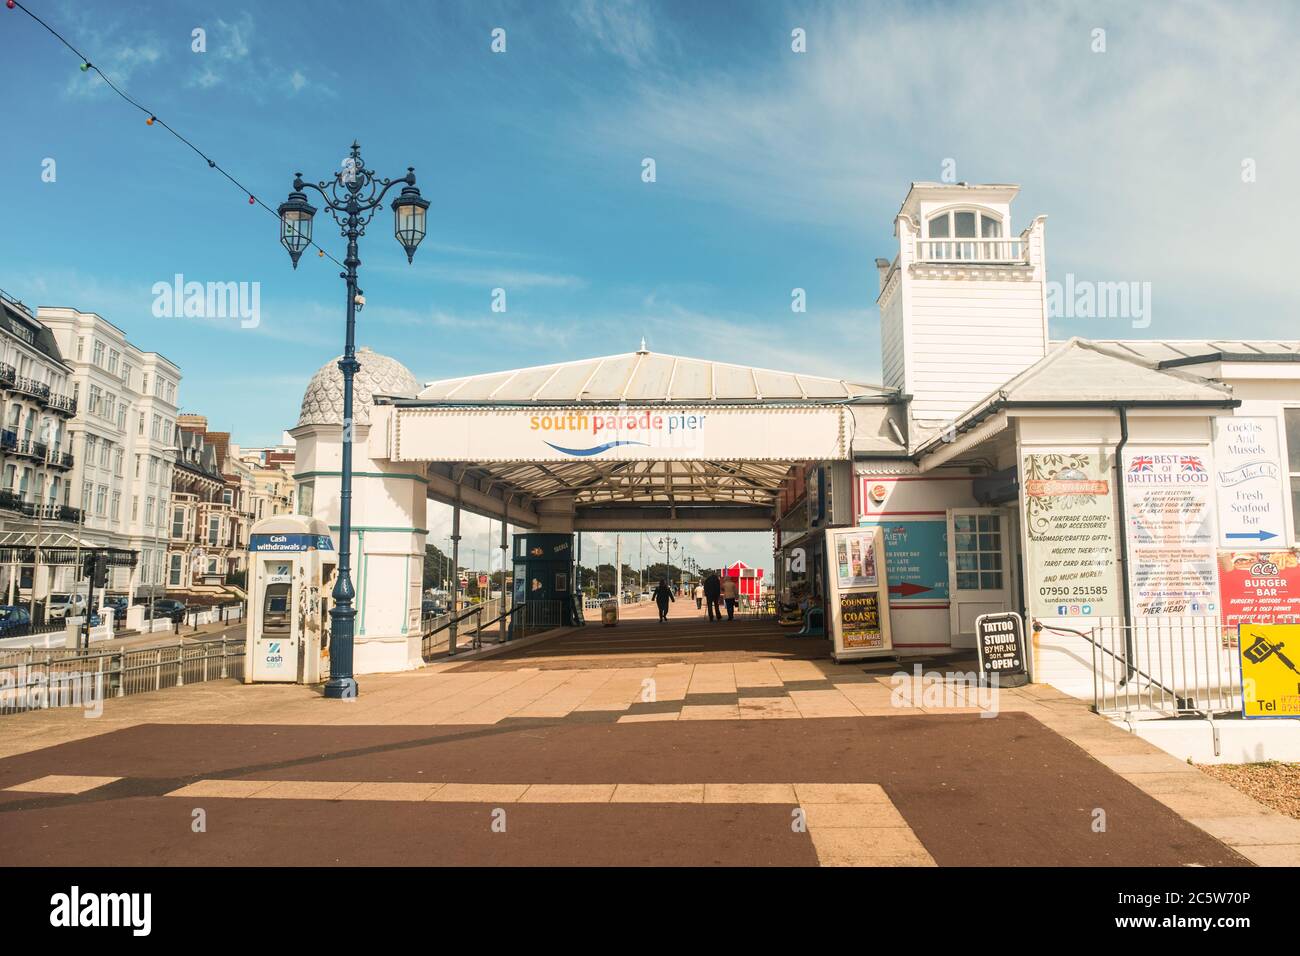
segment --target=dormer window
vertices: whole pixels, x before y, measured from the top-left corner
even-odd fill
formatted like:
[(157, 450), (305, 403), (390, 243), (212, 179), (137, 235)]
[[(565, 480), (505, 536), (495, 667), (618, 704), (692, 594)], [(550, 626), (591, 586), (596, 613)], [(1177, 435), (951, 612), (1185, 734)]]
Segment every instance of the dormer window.
[(1002, 224), (1000, 219), (989, 212), (976, 210), (947, 210), (928, 219), (928, 238), (1000, 238), (1002, 234)]
[(918, 245), (918, 258), (923, 261), (993, 263), (1022, 261), (1024, 251), (1019, 240), (1004, 240), (1003, 220), (993, 212), (982, 209), (951, 208), (932, 215), (926, 222), (926, 233)]

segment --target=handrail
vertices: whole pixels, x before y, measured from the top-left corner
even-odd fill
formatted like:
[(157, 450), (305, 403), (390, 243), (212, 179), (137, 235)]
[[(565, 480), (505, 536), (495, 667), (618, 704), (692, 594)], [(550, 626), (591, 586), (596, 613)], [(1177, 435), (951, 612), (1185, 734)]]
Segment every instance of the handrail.
[[(1078, 636), (1091, 644), (1095, 649), (1103, 652), (1125, 667), (1126, 675), (1115, 685), (1121, 687), (1126, 685), (1131, 677), (1135, 675), (1145, 678), (1150, 685), (1163, 691), (1171, 696), (1179, 709), (1195, 709), (1187, 705), (1194, 703), (1192, 699), (1179, 696), (1178, 692), (1160, 682), (1093, 638), (1090, 634), (1078, 630), (1057, 625), (1047, 625), (1036, 619), (1032, 621), (1032, 629), (1035, 633), (1046, 630)], [(1094, 684), (1096, 680), (1096, 668), (1094, 667)]]

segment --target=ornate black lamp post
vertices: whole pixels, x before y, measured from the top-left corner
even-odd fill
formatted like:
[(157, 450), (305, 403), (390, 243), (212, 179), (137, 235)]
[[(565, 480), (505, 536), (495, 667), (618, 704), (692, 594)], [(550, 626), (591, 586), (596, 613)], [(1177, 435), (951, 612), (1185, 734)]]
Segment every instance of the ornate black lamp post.
[(303, 181), (301, 173), (296, 173), (291, 194), (279, 208), (281, 220), (281, 241), (289, 253), (295, 270), (301, 255), (311, 243), (312, 219), (317, 210), (308, 203), (303, 189), (314, 189), (347, 240), (344, 277), (347, 285), (346, 344), (339, 366), (344, 382), (339, 565), (331, 610), (330, 677), (323, 690), (327, 698), (351, 698), (357, 695), (357, 684), (353, 675), (354, 591), (350, 571), (351, 495), (353, 426), (353, 379), (360, 366), (355, 357), (355, 312), (364, 305), (364, 298), (357, 284), (358, 242), (392, 187), (403, 183), (400, 193), (391, 203), (395, 218), (394, 233), (411, 260), (426, 231), (426, 212), (429, 202), (421, 197), (412, 166), (400, 179), (378, 178), (362, 161), (359, 144), (354, 141), (350, 155), (334, 178), (313, 184)]

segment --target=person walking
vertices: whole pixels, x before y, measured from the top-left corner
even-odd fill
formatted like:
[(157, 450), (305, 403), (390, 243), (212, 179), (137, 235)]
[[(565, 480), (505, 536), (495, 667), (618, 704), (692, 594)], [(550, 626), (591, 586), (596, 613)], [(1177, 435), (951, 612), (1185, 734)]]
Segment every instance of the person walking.
[(665, 578), (657, 587), (653, 595), (654, 600), (657, 605), (659, 614), (659, 620), (662, 622), (667, 620), (669, 603), (675, 600), (672, 589)]
[(737, 579), (731, 576), (726, 576), (722, 582), (722, 594), (726, 608), (728, 622), (733, 621), (738, 597)]
[(722, 588), (720, 580), (716, 572), (710, 571), (703, 583), (702, 588), (708, 611), (708, 620), (713, 621), (721, 620), (721, 611), (719, 603)]
[(702, 585), (698, 579), (693, 586), (693, 595), (697, 607), (697, 611), (702, 608), (704, 594)]

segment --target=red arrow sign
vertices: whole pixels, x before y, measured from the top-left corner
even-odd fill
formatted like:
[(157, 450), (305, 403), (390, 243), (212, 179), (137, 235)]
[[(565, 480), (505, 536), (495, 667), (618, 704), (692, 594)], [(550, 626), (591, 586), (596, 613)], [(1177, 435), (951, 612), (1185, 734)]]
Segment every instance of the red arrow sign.
[(901, 583), (889, 586), (888, 590), (891, 595), (896, 595), (902, 597), (907, 597), (931, 591), (931, 587), (908, 583)]

